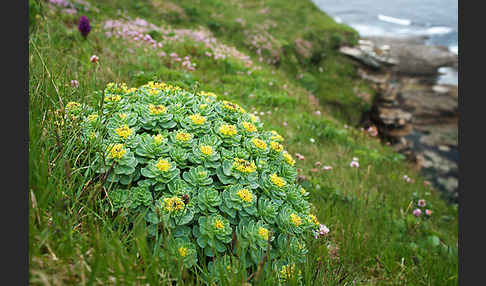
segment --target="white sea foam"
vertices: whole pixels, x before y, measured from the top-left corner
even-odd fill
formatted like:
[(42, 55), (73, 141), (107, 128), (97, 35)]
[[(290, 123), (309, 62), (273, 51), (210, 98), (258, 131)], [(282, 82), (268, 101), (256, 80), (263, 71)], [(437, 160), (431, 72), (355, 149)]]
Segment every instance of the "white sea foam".
[(425, 33), (428, 35), (432, 35), (447, 34), (451, 32), (452, 30), (452, 28), (448, 27), (439, 26), (437, 27), (433, 27), (426, 29)]
[(406, 26), (410, 25), (412, 21), (408, 19), (404, 19), (396, 18), (384, 15), (379, 14), (378, 16), (377, 16), (379, 20), (386, 22), (402, 25), (406, 25)]
[(458, 46), (450, 46), (449, 49), (450, 51), (458, 55)]

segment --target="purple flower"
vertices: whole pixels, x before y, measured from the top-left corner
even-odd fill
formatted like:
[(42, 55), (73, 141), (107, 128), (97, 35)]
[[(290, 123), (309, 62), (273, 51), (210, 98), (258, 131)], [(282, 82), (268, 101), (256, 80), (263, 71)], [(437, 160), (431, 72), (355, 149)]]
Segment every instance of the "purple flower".
[(86, 38), (89, 33), (91, 29), (91, 28), (88, 17), (84, 16), (81, 16), (78, 23), (78, 29), (84, 38)]

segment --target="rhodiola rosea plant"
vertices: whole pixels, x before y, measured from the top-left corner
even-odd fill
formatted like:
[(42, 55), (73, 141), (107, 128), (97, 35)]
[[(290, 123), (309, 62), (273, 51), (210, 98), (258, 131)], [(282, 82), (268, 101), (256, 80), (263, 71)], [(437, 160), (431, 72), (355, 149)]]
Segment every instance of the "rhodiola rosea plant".
[(100, 110), (71, 101), (66, 107), (68, 121), (80, 123), (82, 130), (82, 142), (88, 146), (101, 146), (101, 152), (96, 152), (90, 168), (102, 178), (110, 187), (102, 205), (111, 212), (127, 216), (129, 224), (138, 214), (144, 216), (151, 241), (156, 244), (167, 240), (170, 245), (160, 255), (181, 262), (186, 269), (210, 260), (208, 268), (215, 268), (213, 258), (231, 256), (245, 261), (246, 267), (255, 270), (264, 257), (280, 265), (277, 274), (286, 269), (293, 269), (293, 265), (304, 260), (307, 252), (305, 244), (307, 237), (319, 231), (320, 223), (312, 213), (307, 191), (296, 183), (295, 161), (283, 145), (284, 138), (274, 131), (266, 131), (257, 117), (247, 112), (238, 104), (217, 100), (216, 95), (210, 92), (191, 92), (167, 84), (150, 82), (138, 88), (129, 88), (124, 84), (109, 83), (103, 92), (103, 104)]

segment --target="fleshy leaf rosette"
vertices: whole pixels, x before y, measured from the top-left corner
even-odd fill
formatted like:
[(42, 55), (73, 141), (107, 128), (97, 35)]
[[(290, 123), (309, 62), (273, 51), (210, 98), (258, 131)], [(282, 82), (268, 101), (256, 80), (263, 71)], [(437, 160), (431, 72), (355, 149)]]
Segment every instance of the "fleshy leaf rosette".
[(166, 83), (149, 82), (137, 88), (129, 88), (125, 83), (109, 83), (101, 94), (103, 102), (101, 110), (71, 101), (66, 107), (66, 116), (60, 124), (77, 124), (82, 127), (81, 138), (94, 159), (90, 164), (90, 170), (110, 183), (103, 205), (112, 212), (132, 217), (143, 215), (147, 225), (149, 237), (154, 243), (164, 236), (166, 251), (160, 254), (168, 259), (172, 256), (177, 256), (184, 267), (190, 268), (203, 261), (213, 261), (200, 256), (234, 257), (238, 261), (246, 261), (248, 267), (256, 267), (268, 250), (271, 258), (280, 261), (282, 265), (293, 265), (305, 257), (306, 250), (304, 241), (319, 229), (319, 223), (308, 202), (309, 193), (296, 183), (297, 172), (294, 160), (284, 145), (284, 139), (276, 130), (263, 130), (263, 122), (236, 103), (218, 100), (216, 94), (203, 91), (191, 92)]

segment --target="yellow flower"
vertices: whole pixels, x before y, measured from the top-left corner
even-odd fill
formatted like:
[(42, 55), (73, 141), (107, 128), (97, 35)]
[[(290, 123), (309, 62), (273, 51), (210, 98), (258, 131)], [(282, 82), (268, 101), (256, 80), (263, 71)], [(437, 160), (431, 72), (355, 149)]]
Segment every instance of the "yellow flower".
[(112, 146), (111, 145), (110, 153), (111, 157), (117, 159), (121, 159), (126, 152), (126, 151), (123, 144), (116, 144)]
[(274, 130), (271, 131), (272, 135), (271, 139), (273, 140), (280, 141), (284, 141), (284, 138), (280, 135)]
[(183, 142), (186, 142), (192, 139), (192, 134), (183, 132), (178, 132), (176, 135), (176, 140)]
[(104, 99), (105, 101), (110, 102), (116, 102), (121, 100), (121, 96), (119, 95), (106, 95)]
[(81, 106), (81, 104), (77, 102), (72, 101), (68, 103), (67, 102), (66, 109), (68, 111), (73, 111), (78, 110)]
[(98, 116), (98, 114), (90, 114), (87, 118), (89, 122), (93, 122), (97, 120)]
[(116, 134), (125, 139), (131, 135), (132, 134), (132, 130), (125, 124), (120, 127), (116, 129), (115, 130)]
[[(280, 273), (280, 278), (284, 280), (287, 280), (293, 276), (295, 271), (295, 264), (291, 264), (293, 265), (286, 265), (282, 266)], [(302, 274), (301, 273), (300, 269), (298, 272), (298, 275)]]
[(303, 196), (304, 195), (307, 193), (305, 189), (302, 187), (301, 187), (300, 192)]
[(292, 166), (295, 164), (295, 161), (290, 154), (286, 151), (284, 151), (283, 154), (283, 156), (287, 163)]
[(228, 110), (234, 112), (234, 111), (238, 111), (244, 113), (246, 112), (242, 107), (237, 104), (224, 100), (223, 103), (223, 107)]
[(280, 143), (273, 141), (271, 141), (270, 144), (271, 148), (277, 152), (279, 152), (279, 153), (283, 151), (283, 145), (280, 144)]
[(201, 145), (200, 148), (200, 150), (203, 154), (208, 155), (208, 156), (213, 154), (213, 148), (211, 146), (205, 145)]
[(246, 202), (251, 202), (252, 200), (252, 195), (248, 190), (248, 189), (243, 188), (245, 189), (242, 189), (235, 193), (240, 197), (241, 201), (242, 200)]
[(192, 122), (193, 124), (200, 125), (205, 123), (206, 122), (206, 118), (202, 116), (199, 114), (195, 114), (188, 117), (192, 120)]
[(282, 178), (276, 175), (276, 173), (272, 173), (274, 174), (270, 175), (270, 178), (273, 184), (279, 187), (282, 187), (286, 185), (286, 181)]
[(89, 139), (91, 140), (95, 139), (97, 135), (96, 134), (96, 133), (92, 131), (90, 134)]
[(208, 97), (215, 99), (217, 98), (217, 95), (211, 92), (200, 91), (202, 92), (198, 93), (203, 96)]
[(256, 132), (257, 130), (255, 126), (251, 123), (247, 122), (243, 122), (242, 124), (246, 131), (249, 132)]
[(153, 138), (156, 144), (161, 144), (163, 140), (163, 136), (162, 134), (158, 134), (158, 135), (153, 136)]
[(290, 216), (292, 223), (296, 226), (298, 226), (302, 224), (302, 221), (300, 217), (293, 213)]
[(170, 169), (171, 165), (167, 160), (161, 158), (155, 165), (157, 169), (161, 171), (166, 172)]
[(224, 124), (219, 127), (219, 132), (227, 136), (232, 136), (236, 134), (237, 134), (237, 130), (235, 126), (230, 124)]
[(235, 158), (234, 159), (233, 167), (237, 170), (241, 172), (248, 173), (255, 172), (256, 170), (256, 166), (254, 162), (249, 162), (243, 159)]
[(123, 113), (119, 114), (119, 117), (122, 119), (126, 119), (127, 118), (127, 114), (126, 113)]
[(267, 229), (263, 227), (259, 227), (258, 231), (258, 235), (263, 239), (268, 241), (269, 233), (268, 229)]
[(254, 138), (250, 141), (258, 148), (264, 150), (267, 148), (267, 144), (263, 141), (257, 138)]
[(251, 121), (254, 122), (254, 123), (258, 121), (258, 117), (252, 114), (249, 115)]
[(217, 219), (214, 224), (214, 227), (218, 229), (220, 229), (224, 228), (224, 225), (222, 221), (218, 219)]
[(319, 225), (320, 224), (316, 216), (312, 214), (309, 214), (310, 219), (308, 219), (308, 221), (315, 224), (315, 225)]
[(156, 106), (152, 104), (149, 104), (150, 115), (157, 115), (165, 113), (167, 110), (167, 108), (163, 105), (158, 105)]
[(163, 203), (164, 201), (164, 206), (166, 211), (171, 212), (179, 210), (183, 210), (185, 205), (183, 201), (178, 197), (173, 197), (169, 198), (164, 198)]
[(187, 254), (187, 248), (184, 247), (180, 247), (178, 250), (179, 253), (181, 257), (185, 257)]
[(207, 104), (201, 104), (200, 107), (200, 109), (205, 109), (207, 106)]

